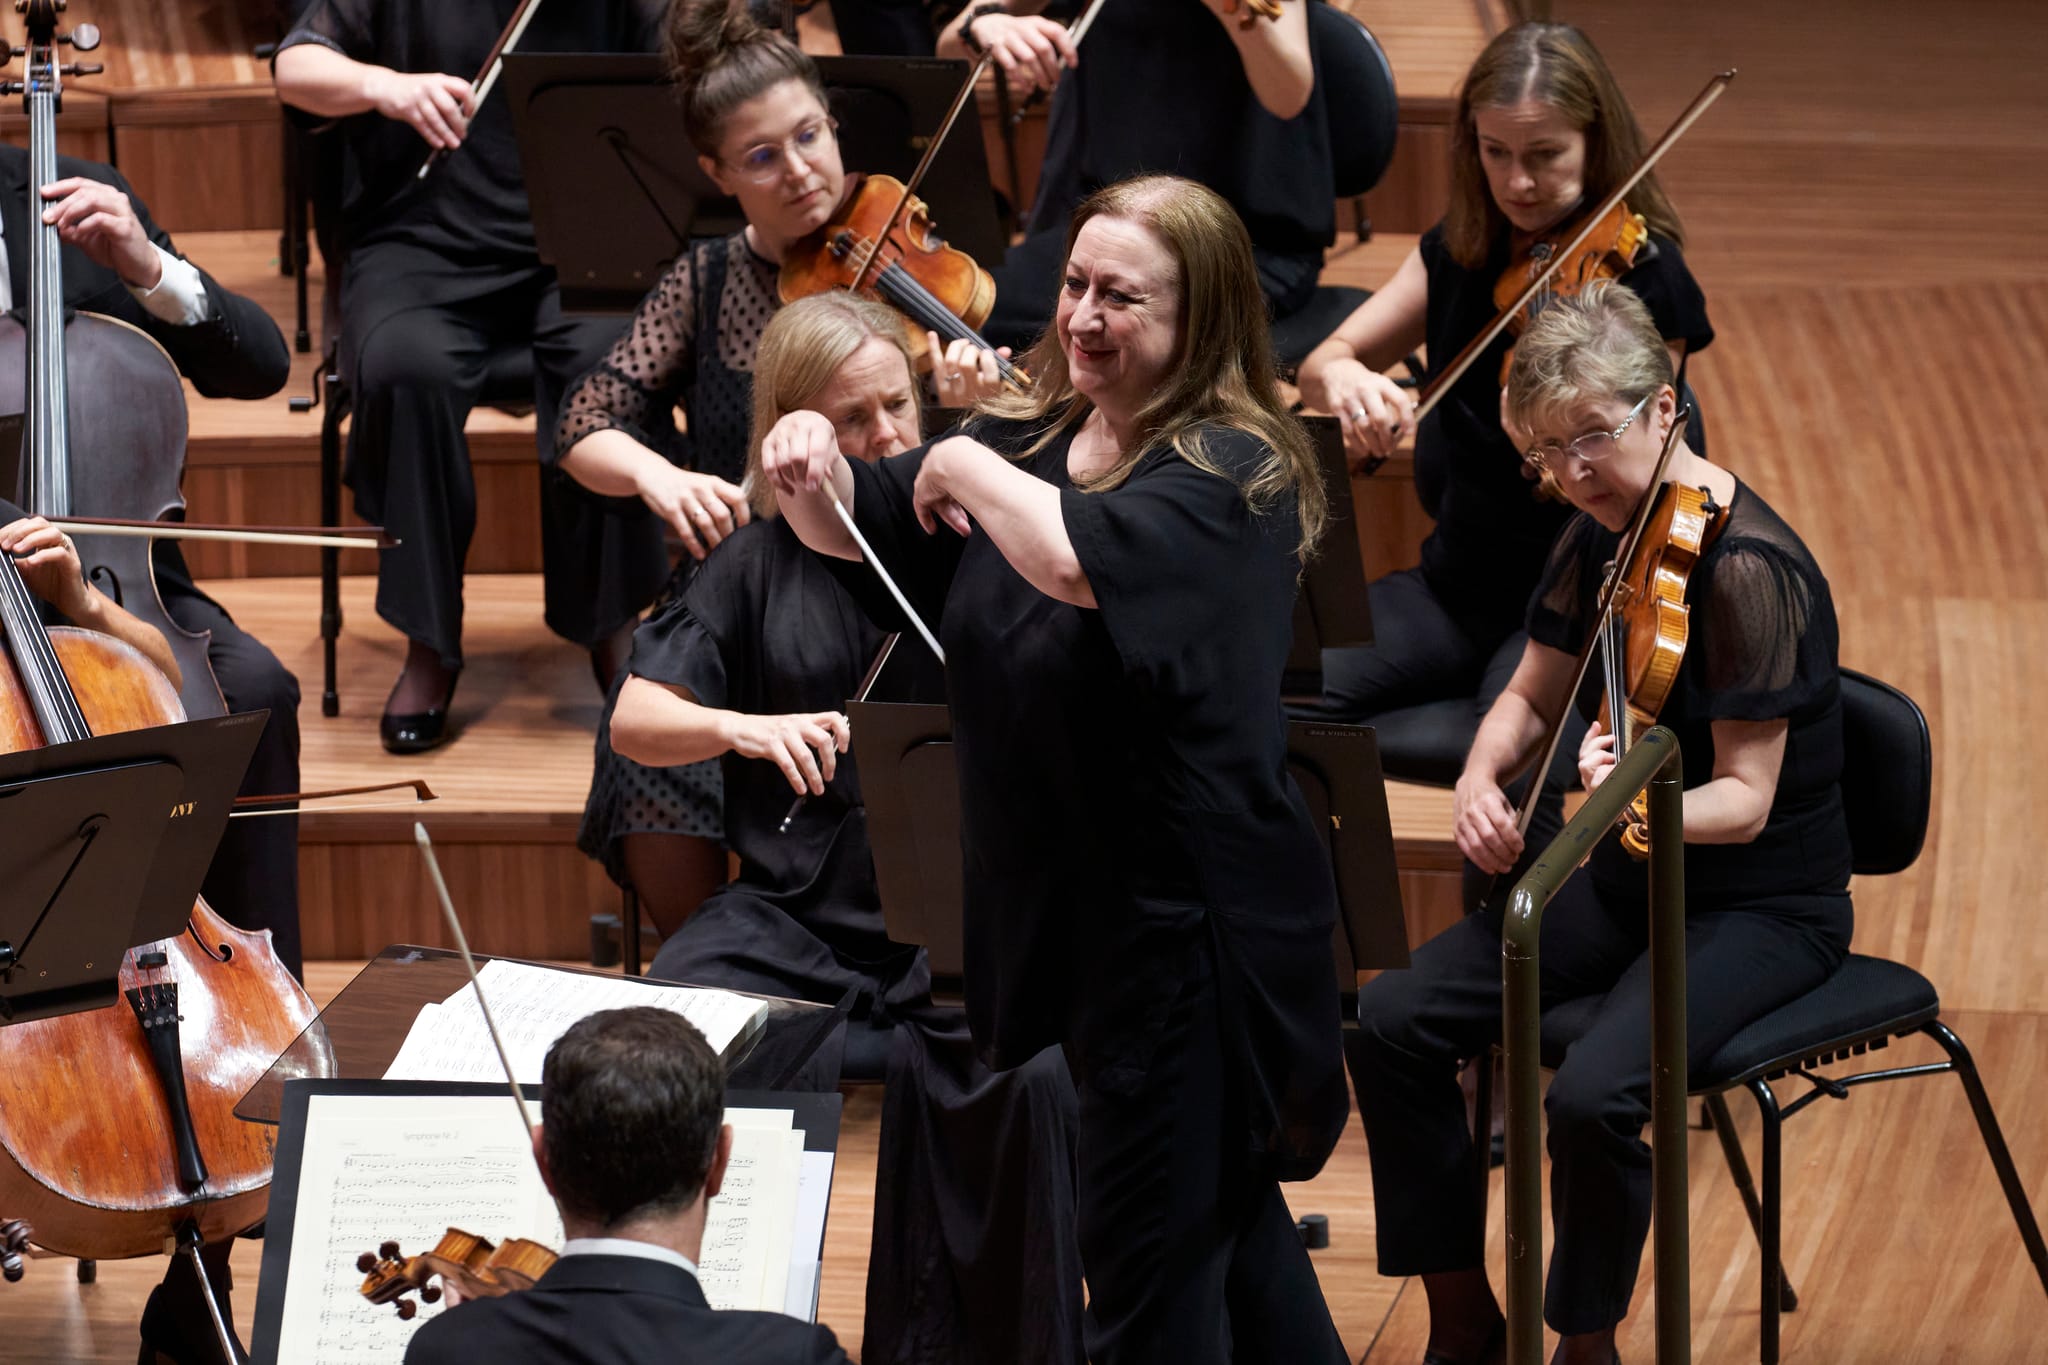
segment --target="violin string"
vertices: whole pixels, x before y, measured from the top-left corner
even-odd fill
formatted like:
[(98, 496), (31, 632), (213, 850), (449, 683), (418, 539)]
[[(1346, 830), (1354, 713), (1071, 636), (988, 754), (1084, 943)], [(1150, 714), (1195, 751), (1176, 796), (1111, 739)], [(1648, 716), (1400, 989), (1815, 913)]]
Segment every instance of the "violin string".
[[(892, 261), (880, 271), (875, 282), (878, 291), (899, 293), (902, 297), (898, 307), (946, 339), (971, 341), (982, 348), (993, 351), (984, 338), (949, 308), (906, 268)], [(997, 371), (1005, 381), (1022, 386), (1020, 374), (1013, 361), (997, 355)], [(864, 236), (850, 235), (855, 246), (868, 250), (870, 260), (880, 244)], [(922, 310), (921, 317), (914, 310)]]

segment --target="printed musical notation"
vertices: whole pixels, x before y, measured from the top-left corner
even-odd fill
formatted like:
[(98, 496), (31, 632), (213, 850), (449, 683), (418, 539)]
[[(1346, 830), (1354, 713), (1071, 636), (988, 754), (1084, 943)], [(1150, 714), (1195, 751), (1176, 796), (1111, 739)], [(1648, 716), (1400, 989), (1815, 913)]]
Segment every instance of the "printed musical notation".
[[(547, 1049), (577, 1020), (603, 1009), (648, 1005), (677, 1012), (698, 1028), (714, 1051), (725, 1057), (735, 1040), (764, 1020), (768, 1006), (758, 999), (720, 990), (658, 985), (617, 977), (607, 978), (497, 958), (483, 965), (478, 977), (519, 1082), (539, 1084)], [(486, 1029), (475, 989), (467, 984), (442, 1002), (424, 1005), (384, 1077), (390, 1080), (423, 1080), (498, 1083), (505, 1072)]]

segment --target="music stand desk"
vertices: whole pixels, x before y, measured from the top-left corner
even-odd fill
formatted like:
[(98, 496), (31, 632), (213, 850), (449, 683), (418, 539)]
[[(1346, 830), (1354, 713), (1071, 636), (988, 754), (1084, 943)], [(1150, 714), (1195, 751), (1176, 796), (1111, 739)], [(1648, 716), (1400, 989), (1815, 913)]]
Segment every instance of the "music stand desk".
[[(239, 1102), (234, 1113), (244, 1120), (277, 1124), (283, 1111), (285, 1081), (297, 1079), (380, 1080), (397, 1054), (422, 1006), (445, 999), (469, 983), (460, 955), (451, 950), (401, 944), (390, 946), (367, 964)], [(730, 1089), (787, 1090), (796, 1073), (826, 1042), (843, 1013), (840, 1007), (757, 995), (771, 1006), (763, 1027), (736, 1040), (726, 1060)], [(650, 980), (649, 985), (690, 985)], [(586, 972), (615, 979), (616, 973)], [(491, 958), (477, 954), (479, 965)]]

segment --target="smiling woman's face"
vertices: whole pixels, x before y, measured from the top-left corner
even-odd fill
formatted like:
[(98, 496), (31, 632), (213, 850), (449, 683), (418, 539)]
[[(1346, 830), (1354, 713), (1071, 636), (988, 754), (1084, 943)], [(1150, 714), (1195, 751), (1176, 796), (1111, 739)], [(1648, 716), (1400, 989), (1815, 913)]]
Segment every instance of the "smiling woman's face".
[(1165, 242), (1150, 228), (1138, 222), (1098, 215), (1081, 226), (1070, 253), (1054, 323), (1074, 388), (1114, 420), (1136, 413), (1164, 380), (1180, 347), (1180, 284), (1172, 256)]

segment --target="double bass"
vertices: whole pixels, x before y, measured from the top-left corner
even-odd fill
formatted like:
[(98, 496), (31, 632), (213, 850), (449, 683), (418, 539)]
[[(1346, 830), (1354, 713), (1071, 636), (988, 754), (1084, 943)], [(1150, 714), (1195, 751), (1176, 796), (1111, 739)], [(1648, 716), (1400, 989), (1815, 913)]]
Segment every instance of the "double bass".
[[(0, 1240), (26, 1221), (38, 1246), (83, 1259), (116, 1259), (156, 1253), (175, 1243), (197, 1260), (198, 1246), (242, 1232), (265, 1216), (274, 1132), (234, 1116), (234, 1105), (315, 1018), (312, 1003), (271, 952), (268, 933), (244, 933), (223, 921), (199, 899), (183, 934), (127, 950), (117, 972), (123, 1000), (105, 1007), (0, 1027)], [(44, 625), (12, 558), (0, 554), (0, 629), (7, 647), (0, 668), (0, 752), (71, 743), (97, 733), (167, 725), (186, 718), (177, 690), (131, 645), (94, 632)], [(25, 464), (43, 476), (72, 469), (61, 286), (53, 228), (36, 235), (27, 353)], [(31, 114), (32, 163), (46, 173), (54, 164), (54, 115), (58, 82), (56, 0), (29, 0), (26, 90)], [(130, 395), (101, 386), (92, 407), (128, 406)]]

